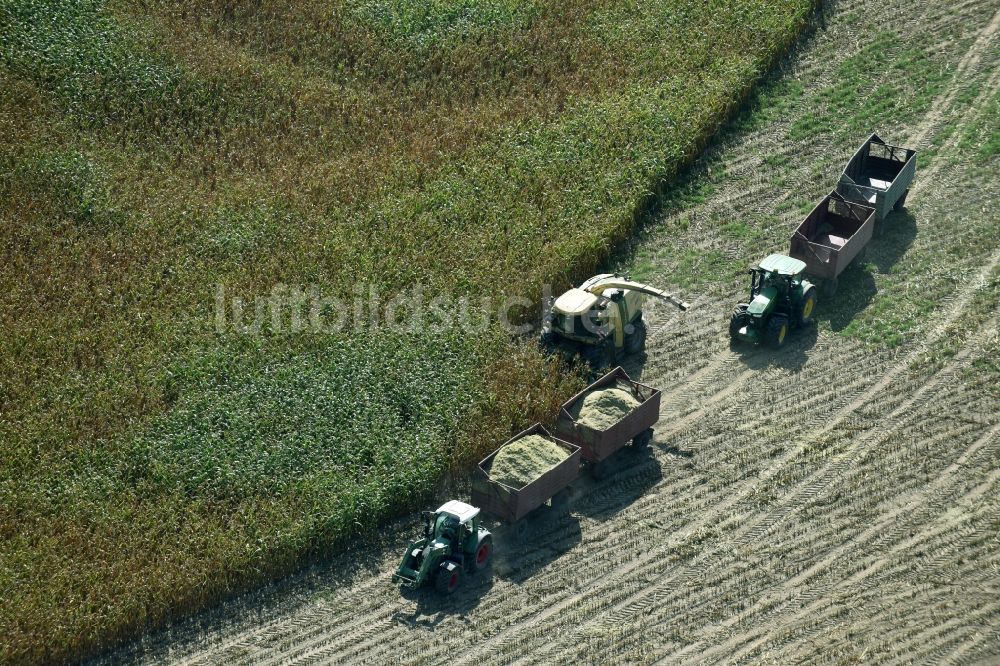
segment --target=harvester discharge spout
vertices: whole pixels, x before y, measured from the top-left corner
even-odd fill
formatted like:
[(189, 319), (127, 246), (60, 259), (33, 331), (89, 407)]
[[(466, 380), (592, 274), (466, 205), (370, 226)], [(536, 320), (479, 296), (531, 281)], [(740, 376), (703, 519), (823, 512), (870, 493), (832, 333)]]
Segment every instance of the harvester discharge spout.
[(674, 295), (652, 286), (620, 278), (616, 276), (611, 276), (597, 281), (590, 285), (582, 286), (585, 290), (600, 296), (605, 290), (616, 289), (630, 290), (659, 298), (673, 304), (683, 311), (689, 309), (689, 303), (681, 300)]

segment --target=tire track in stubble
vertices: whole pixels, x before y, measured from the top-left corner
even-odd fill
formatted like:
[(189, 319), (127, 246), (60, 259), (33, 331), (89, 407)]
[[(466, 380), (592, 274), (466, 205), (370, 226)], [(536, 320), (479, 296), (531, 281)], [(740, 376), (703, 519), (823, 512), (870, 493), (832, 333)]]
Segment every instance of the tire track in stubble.
[[(697, 576), (706, 566), (702, 563), (694, 563), (675, 567), (670, 571), (657, 574), (658, 584), (652, 589), (644, 587), (637, 595), (601, 612), (601, 621), (608, 625), (622, 626), (629, 623), (629, 617), (643, 614), (655, 604), (660, 604), (671, 592), (676, 583), (683, 583)], [(783, 505), (770, 512), (752, 527), (736, 534), (729, 542), (721, 544), (703, 557), (709, 559), (730, 551), (733, 547), (750, 543), (764, 534), (766, 530), (759, 529), (765, 524), (768, 529), (785, 518), (791, 512), (800, 508), (825, 487), (826, 483), (817, 483), (813, 474), (809, 483), (799, 482), (799, 492), (789, 493), (790, 497)], [(920, 403), (932, 385), (925, 384), (913, 397), (895, 410), (894, 414), (903, 412)], [(825, 470), (840, 469), (845, 458), (827, 463)], [(942, 379), (950, 374), (946, 368), (935, 376)], [(589, 626), (585, 624), (578, 632), (585, 635)], [(855, 448), (861, 448), (863, 444), (871, 444), (867, 442), (856, 442)]]
[[(758, 607), (779, 599), (787, 605), (791, 605), (803, 596), (794, 592), (851, 551), (855, 551), (859, 545), (872, 542), (878, 537), (890, 539), (906, 530), (905, 526), (896, 522), (904, 513), (913, 512), (913, 504), (919, 505), (920, 500), (925, 500), (924, 504), (930, 506), (926, 501), (928, 496), (941, 491), (947, 483), (952, 483), (966, 460), (984, 447), (996, 444), (1000, 424), (996, 424), (978, 439), (928, 487), (915, 494), (913, 501), (886, 513), (871, 527), (828, 552), (823, 558), (764, 597), (753, 607), (718, 625), (715, 634), (703, 637), (702, 644), (708, 646), (698, 656), (699, 660), (725, 656), (738, 659), (746, 650), (735, 651), (737, 644), (746, 642), (747, 634), (720, 641), (716, 635), (737, 623), (745, 623)], [(783, 623), (793, 622), (806, 611), (783, 616)], [(815, 590), (810, 589), (808, 593), (814, 595), (824, 594), (827, 590), (821, 587)], [(920, 511), (921, 522), (926, 517)], [(759, 642), (766, 640), (766, 636), (760, 638)], [(909, 525), (912, 520), (904, 524)]]
[[(898, 540), (909, 530), (908, 526), (915, 522), (920, 523), (924, 518), (916, 519), (919, 511), (912, 515), (907, 514), (907, 520), (902, 524), (898, 524), (887, 531), (893, 534), (884, 534), (874, 541), (877, 548), (882, 549), (888, 544)], [(974, 442), (963, 456), (944, 471), (948, 473), (954, 472), (956, 468), (968, 462), (968, 458), (979, 453), (984, 445), (988, 444), (991, 448), (996, 446), (995, 433), (995, 428)], [(945, 493), (941, 486), (942, 479), (929, 490), (931, 497), (925, 498), (933, 510), (944, 506), (944, 502), (948, 501)], [(752, 623), (748, 618), (753, 614), (752, 609), (750, 614), (744, 613), (744, 624), (748, 626), (757, 626), (765, 619), (770, 621), (776, 611), (770, 610), (762, 616), (759, 612)], [(795, 600), (809, 599), (817, 597), (819, 591), (815, 587), (807, 592), (800, 592)], [(817, 573), (815, 566), (799, 574), (799, 577), (812, 575)], [(915, 491), (906, 489), (903, 496), (913, 497), (915, 493), (924, 492), (918, 487)], [(835, 560), (838, 553), (831, 553), (826, 559)], [(988, 466), (989, 458), (979, 462)], [(896, 462), (901, 465), (905, 464), (905, 460), (901, 459)], [(766, 602), (761, 602), (760, 606), (767, 608)], [(739, 642), (744, 642), (747, 637), (743, 636)], [(733, 648), (732, 644), (727, 644), (725, 648)], [(942, 421), (942, 427), (948, 428), (946, 424)], [(783, 626), (787, 624), (787, 620), (782, 622)], [(865, 533), (859, 539), (864, 540)], [(874, 530), (869, 530), (869, 537)], [(843, 528), (840, 533), (847, 532)], [(947, 489), (949, 493), (952, 489)], [(863, 532), (865, 530), (857, 530)], [(706, 655), (698, 655), (701, 657)]]
[[(889, 637), (896, 633), (892, 628), (896, 623), (882, 616), (897, 614), (900, 608), (908, 608), (918, 596), (925, 602), (936, 595), (949, 594), (948, 590), (928, 590), (926, 585), (915, 582), (903, 582), (895, 575), (893, 591), (886, 595), (870, 588), (836, 591), (837, 596), (820, 599), (813, 613), (794, 624), (780, 624), (780, 629), (760, 650), (743, 656), (743, 661), (771, 661), (779, 663), (790, 663), (802, 658), (795, 656), (795, 650), (805, 650), (811, 655), (820, 650), (826, 653), (846, 638), (852, 647), (862, 648), (870, 654), (869, 659), (882, 663), (888, 663), (886, 656), (878, 656), (879, 642), (893, 644), (894, 648), (899, 648)], [(937, 536), (949, 544), (962, 545), (967, 536), (965, 532), (980, 532), (986, 517), (983, 512), (978, 512), (956, 529), (942, 531)], [(883, 571), (890, 574), (905, 571), (918, 571), (924, 576), (928, 575), (932, 565), (920, 564), (916, 569), (909, 552), (903, 552), (902, 557), (888, 563)], [(986, 547), (968, 552), (973, 558), (951, 572), (956, 580), (975, 573), (976, 564), (987, 551)], [(909, 611), (907, 615), (908, 620), (918, 620), (920, 615)], [(876, 644), (872, 646), (871, 637), (878, 637)], [(837, 636), (838, 632), (847, 634), (852, 637)], [(878, 631), (872, 624), (882, 628)]]
[[(924, 547), (935, 539), (950, 538), (955, 545), (967, 541), (969, 536), (962, 531), (985, 513), (976, 511), (975, 504), (980, 502), (985, 495), (994, 492), (1000, 477), (1000, 470), (994, 470), (985, 480), (960, 498), (956, 504), (963, 505), (969, 511), (956, 518), (955, 512), (936, 517), (929, 526), (911, 533), (910, 537), (894, 546), (888, 553), (872, 562), (861, 566), (849, 577), (830, 587), (829, 593), (832, 597), (822, 597), (806, 605), (793, 621), (782, 625), (793, 629), (797, 626), (809, 626), (797, 639), (799, 643), (807, 641), (811, 635), (822, 633), (833, 623), (822, 621), (830, 615), (839, 613), (844, 605), (835, 603), (835, 598), (855, 598), (862, 593), (860, 587), (882, 571), (905, 571), (911, 578), (930, 567), (926, 565), (916, 568), (912, 556), (913, 548)], [(762, 637), (736, 654), (745, 656), (768, 641), (768, 637)], [(971, 557), (967, 565), (971, 572), (984, 560)], [(917, 586), (914, 584), (896, 594), (900, 596), (914, 594)], [(892, 606), (895, 599), (891, 596), (885, 599), (886, 606)], [(972, 526), (973, 534), (979, 534), (983, 529)], [(964, 522), (955, 522), (964, 516)]]

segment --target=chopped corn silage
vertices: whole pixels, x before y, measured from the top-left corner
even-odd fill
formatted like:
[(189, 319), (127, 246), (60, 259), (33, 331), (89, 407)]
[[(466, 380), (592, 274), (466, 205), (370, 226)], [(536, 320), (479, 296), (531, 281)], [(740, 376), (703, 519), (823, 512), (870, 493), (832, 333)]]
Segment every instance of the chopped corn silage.
[(577, 423), (601, 431), (609, 429), (640, 405), (641, 401), (632, 393), (628, 385), (619, 383), (616, 387), (590, 391), (572, 407), (571, 412)]
[(494, 480), (511, 487), (520, 489), (540, 476), (554, 465), (566, 459), (571, 454), (551, 440), (541, 435), (528, 435), (502, 447), (494, 458), (490, 471), (490, 477)]

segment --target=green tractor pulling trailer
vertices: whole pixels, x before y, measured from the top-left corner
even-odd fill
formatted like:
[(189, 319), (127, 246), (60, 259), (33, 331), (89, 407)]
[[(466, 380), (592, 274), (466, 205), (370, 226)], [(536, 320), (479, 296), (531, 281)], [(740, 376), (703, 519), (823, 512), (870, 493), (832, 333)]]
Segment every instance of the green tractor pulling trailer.
[(805, 278), (805, 272), (821, 283), (829, 297), (836, 292), (839, 275), (854, 261), (859, 261), (873, 236), (877, 220), (884, 220), (890, 212), (903, 206), (915, 175), (917, 151), (887, 144), (874, 133), (850, 159), (835, 190), (821, 200), (800, 224), (791, 238), (789, 255), (771, 254), (751, 271), (750, 303), (739, 303), (730, 318), (730, 336), (735, 340), (766, 343), (774, 347), (783, 346), (788, 330), (809, 324), (816, 299), (816, 285)]
[(774, 347), (782, 346), (790, 329), (807, 325), (811, 320), (816, 301), (816, 287), (803, 275), (807, 265), (803, 261), (779, 254), (772, 254), (760, 262), (759, 266), (751, 269), (750, 302), (737, 305), (731, 317), (729, 331), (732, 339), (753, 342), (763, 342)]
[(424, 512), (424, 537), (410, 544), (392, 580), (406, 587), (417, 588), (432, 582), (439, 593), (451, 594), (461, 583), (465, 573), (475, 573), (488, 567), (493, 553), (492, 534), (480, 524), (480, 509), (460, 501), (452, 500), (445, 503), (434, 512)]

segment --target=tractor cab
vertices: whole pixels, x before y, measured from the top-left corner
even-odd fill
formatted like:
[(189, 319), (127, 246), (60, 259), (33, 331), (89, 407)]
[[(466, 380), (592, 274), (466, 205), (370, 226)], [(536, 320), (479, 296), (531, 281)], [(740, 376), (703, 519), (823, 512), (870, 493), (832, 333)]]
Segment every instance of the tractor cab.
[(410, 544), (392, 580), (408, 587), (420, 587), (433, 578), (438, 591), (451, 594), (460, 583), (464, 572), (481, 570), (487, 566), (492, 555), (492, 538), (489, 532), (480, 525), (478, 508), (456, 500), (452, 500), (442, 505), (434, 512), (424, 512), (424, 536)]
[(730, 334), (733, 339), (754, 342), (765, 342), (778, 348), (783, 344), (788, 330), (810, 323), (816, 298), (814, 285), (803, 276), (807, 264), (799, 260), (780, 254), (771, 254), (756, 267), (750, 269), (751, 281), (749, 302), (739, 304), (734, 311), (730, 323)]
[(788, 285), (793, 281), (801, 279), (806, 267), (803, 261), (779, 254), (772, 254), (761, 261), (757, 268), (750, 270), (766, 284), (771, 285)]
[(805, 267), (804, 262), (781, 255), (770, 255), (756, 267), (750, 269), (751, 281), (749, 314), (756, 316), (760, 316), (776, 305), (788, 305), (787, 301), (794, 290), (794, 284), (800, 279)]
[(478, 526), (478, 517), (480, 512), (478, 508), (456, 500), (451, 500), (443, 505), (434, 513), (427, 513), (427, 524), (424, 531), (432, 529), (431, 533), (436, 540), (466, 540), (474, 533)]

